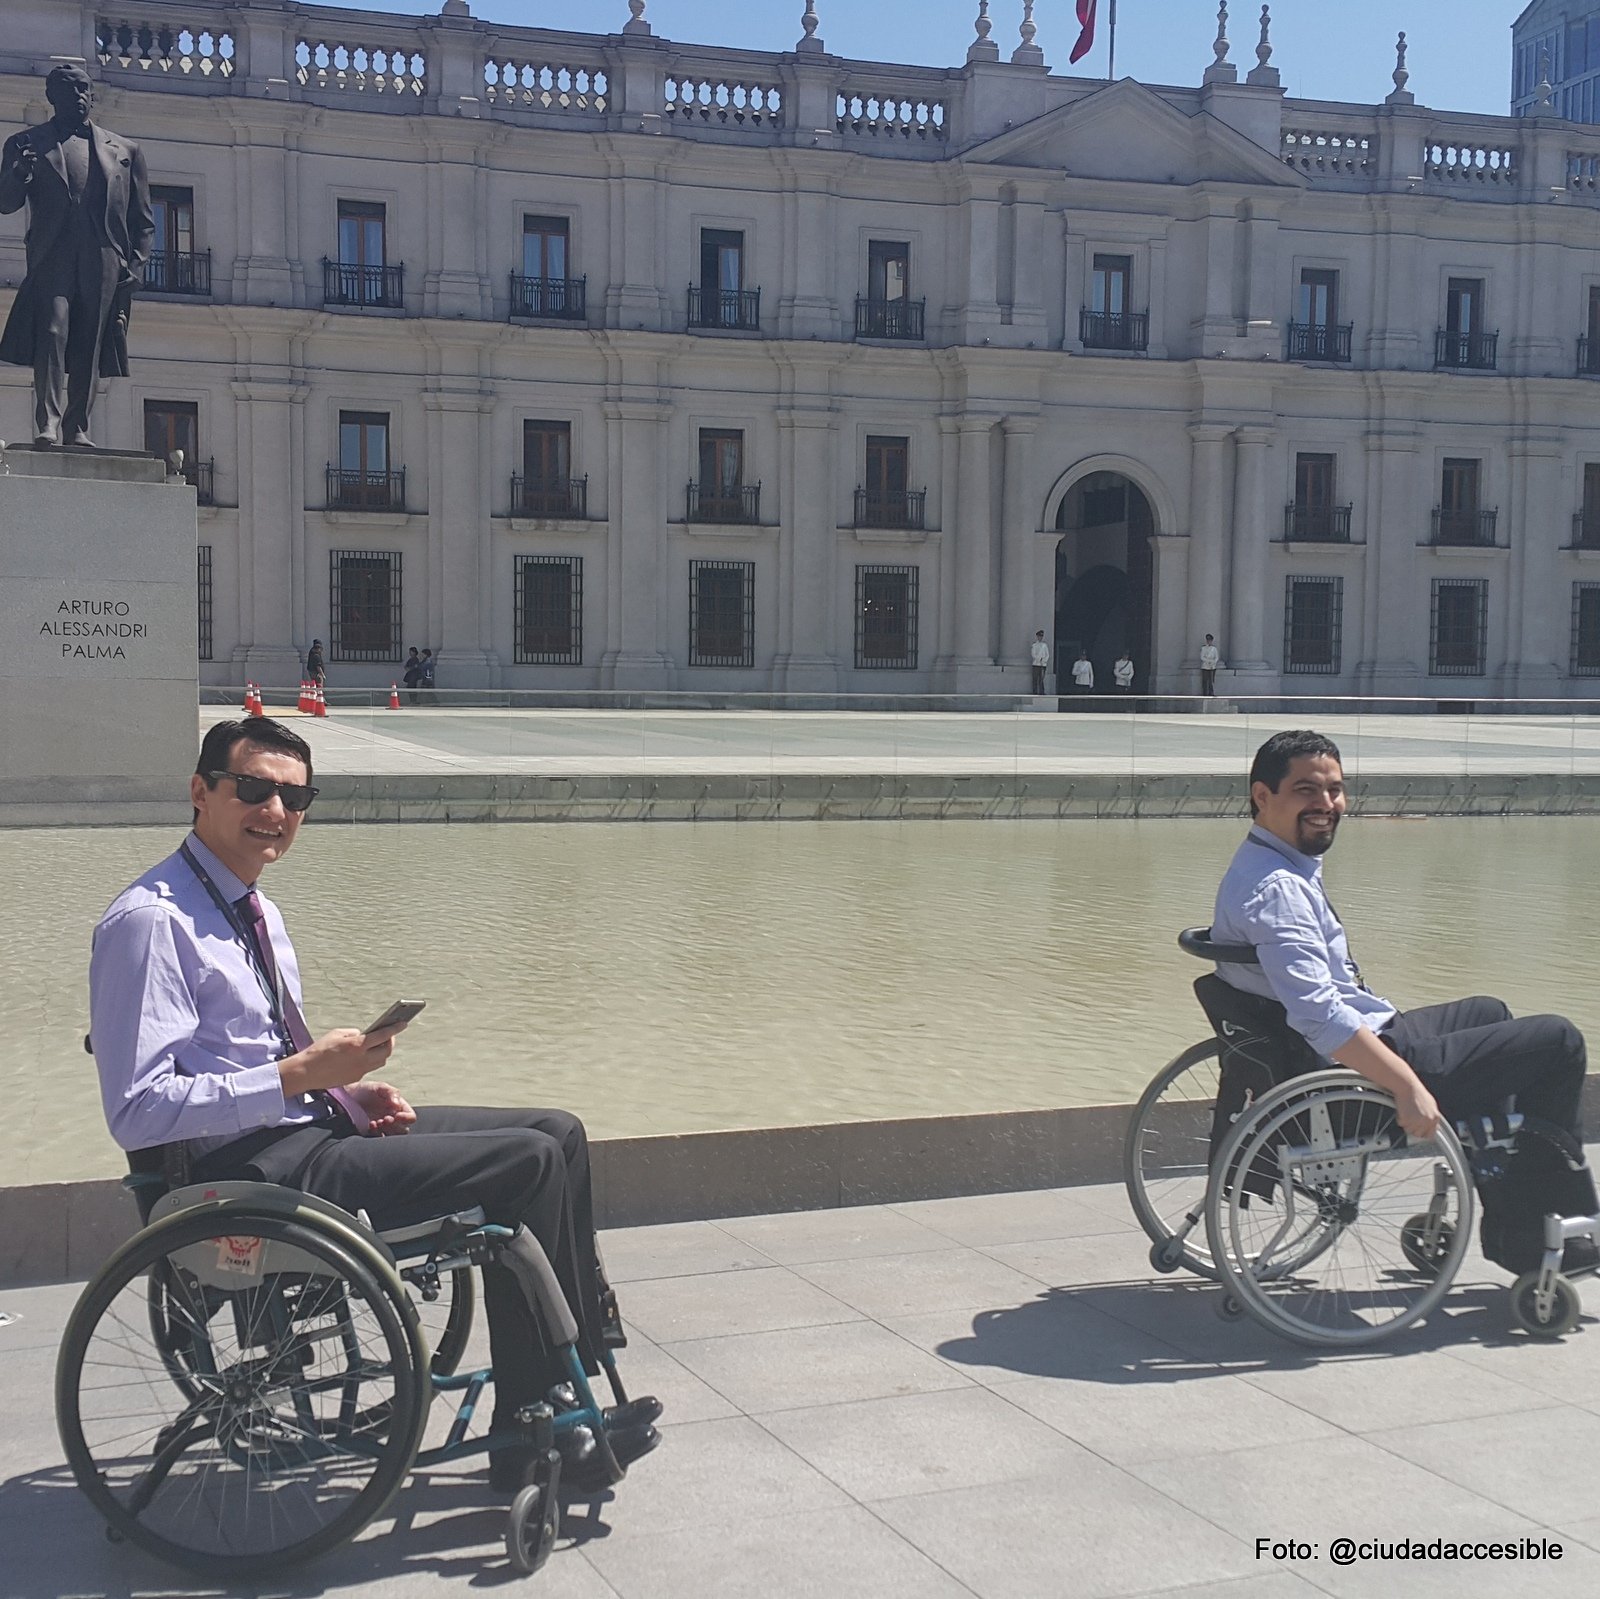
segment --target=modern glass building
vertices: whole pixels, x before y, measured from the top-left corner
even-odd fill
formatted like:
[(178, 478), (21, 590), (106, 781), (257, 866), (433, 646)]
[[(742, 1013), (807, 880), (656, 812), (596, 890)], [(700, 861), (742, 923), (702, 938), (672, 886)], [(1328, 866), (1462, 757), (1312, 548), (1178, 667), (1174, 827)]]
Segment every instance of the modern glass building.
[(1600, 123), (1600, 0), (1533, 0), (1513, 23), (1511, 109), (1514, 116), (1531, 115), (1541, 78), (1546, 75), (1552, 87), (1551, 100), (1554, 114), (1582, 123)]

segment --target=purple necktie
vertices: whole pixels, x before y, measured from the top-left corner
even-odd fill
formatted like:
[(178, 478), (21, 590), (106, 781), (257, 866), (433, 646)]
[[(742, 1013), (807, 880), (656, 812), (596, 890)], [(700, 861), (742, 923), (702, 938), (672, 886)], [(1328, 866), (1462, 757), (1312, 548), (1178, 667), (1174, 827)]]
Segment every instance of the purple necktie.
[[(285, 1023), (289, 1033), (291, 1046), (297, 1052), (309, 1047), (312, 1041), (309, 1030), (293, 996), (281, 980), (259, 897), (253, 887), (235, 903), (254, 946), (256, 954), (272, 987), (282, 998)], [(355, 1099), (343, 1087), (333, 1087), (326, 1090), (313, 1091), (311, 1098), (324, 1096), (345, 1113), (357, 1133), (364, 1134), (370, 1129), (370, 1120)]]

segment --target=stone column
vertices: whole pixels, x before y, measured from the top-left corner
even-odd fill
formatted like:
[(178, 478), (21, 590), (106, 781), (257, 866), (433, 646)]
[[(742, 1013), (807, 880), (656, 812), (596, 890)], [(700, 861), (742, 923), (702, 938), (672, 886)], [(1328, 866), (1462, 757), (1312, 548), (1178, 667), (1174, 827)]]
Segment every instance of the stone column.
[(666, 503), (661, 490), (660, 456), (663, 427), (671, 407), (650, 400), (611, 400), (603, 406), (608, 425), (607, 630), (608, 647), (601, 660), (603, 686), (617, 688), (672, 688), (673, 661), (666, 646), (665, 605), (668, 593), (687, 607), (687, 570), (669, 574), (664, 571)]
[(834, 480), (835, 435), (832, 412), (824, 404), (778, 411), (784, 471), (780, 486), (780, 527), (778, 557), (779, 611), (779, 648), (773, 664), (773, 688), (783, 691), (832, 693), (839, 687), (839, 664), (833, 652), (840, 607), (835, 578), (837, 545), (836, 524), (837, 491)]
[(1040, 544), (1033, 467), (1039, 418), (1035, 415), (1008, 415), (1003, 421), (1004, 463), (1000, 549), (1001, 619), (997, 658), (1006, 672), (1019, 671), (1021, 684), (1030, 685), (1030, 644), (1035, 630), (1042, 626), (1051, 640), (1054, 632), (1054, 584), (1048, 579), (1040, 591)]
[(1269, 449), (1275, 435), (1269, 426), (1241, 426), (1235, 433), (1237, 459), (1232, 536), (1232, 572), (1229, 634), (1224, 644), (1224, 659), (1240, 689), (1259, 693), (1270, 670), (1265, 653), (1265, 623), (1267, 559), (1271, 533), (1269, 480)]
[[(489, 547), (485, 488), (480, 471), (480, 418), (493, 404), (474, 387), (425, 391), (422, 397), (428, 421), (428, 544), (431, 566), (437, 574), (441, 645), (435, 654), (444, 679), (440, 687), (484, 687), (499, 665), (492, 648), (492, 630), (482, 604), (481, 564)], [(407, 480), (407, 497), (415, 504), (421, 487)]]
[[(1191, 507), (1187, 621), (1189, 635), (1184, 642), (1182, 660), (1187, 671), (1198, 672), (1198, 652), (1206, 632), (1218, 637), (1226, 660), (1232, 647), (1224, 625), (1229, 559), (1226, 525), (1230, 495), (1228, 447), (1231, 427), (1218, 423), (1191, 424)], [(1191, 690), (1198, 687), (1198, 677), (1188, 679)]]
[[(1496, 532), (1501, 543), (1509, 542), (1503, 693), (1516, 697), (1559, 697), (1567, 665), (1571, 595), (1557, 574), (1558, 546), (1570, 542), (1570, 517), (1580, 495), (1563, 495), (1562, 446), (1558, 435), (1516, 438), (1507, 445), (1512, 485)], [(1491, 615), (1494, 607), (1495, 570), (1490, 567)]]
[(239, 543), (240, 633), (234, 657), (237, 678), (282, 687), (295, 682), (302, 664), (298, 646), (304, 627), (304, 598), (309, 580), (304, 561), (304, 507), (303, 405), (309, 386), (291, 379), (275, 380), (234, 381), (232, 390), (239, 405)]
[(992, 549), (990, 447), (995, 418), (969, 415), (959, 418), (957, 478), (957, 523), (955, 531), (954, 659), (957, 693), (988, 687), (993, 665), (990, 636), (991, 558)]

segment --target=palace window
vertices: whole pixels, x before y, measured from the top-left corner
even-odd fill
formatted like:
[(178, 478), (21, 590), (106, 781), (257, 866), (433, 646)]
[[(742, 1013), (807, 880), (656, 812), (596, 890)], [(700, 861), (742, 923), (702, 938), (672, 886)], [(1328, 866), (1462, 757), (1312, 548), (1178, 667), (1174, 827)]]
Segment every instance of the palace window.
[(1429, 673), (1434, 676), (1480, 676), (1484, 674), (1487, 646), (1487, 580), (1439, 578), (1432, 580)]
[(159, 459), (169, 463), (175, 452), (181, 451), (183, 458), (182, 477), (196, 489), (198, 504), (214, 504), (212, 461), (200, 461), (198, 439), (198, 402), (159, 400), (145, 400), (143, 407), (144, 449)]
[(694, 666), (753, 667), (753, 611), (754, 563), (745, 561), (690, 560), (689, 665)]
[(401, 657), (401, 552), (334, 550), (330, 552), (330, 659), (348, 661), (398, 661)]
[(144, 269), (144, 288), (151, 292), (206, 295), (210, 293), (210, 251), (197, 252), (194, 243), (194, 201), (192, 188), (152, 184), (150, 192), (155, 231), (151, 254)]
[(198, 642), (198, 660), (209, 661), (213, 659), (213, 580), (212, 545), (200, 543), (197, 548)]
[(1600, 582), (1581, 582), (1573, 584), (1570, 672), (1573, 676), (1600, 677)]
[(515, 575), (515, 660), (517, 664), (582, 664), (582, 558), (518, 554)]
[(855, 668), (860, 669), (916, 669), (918, 658), (918, 568), (905, 566), (857, 565), (856, 574)]
[(1341, 670), (1342, 617), (1342, 578), (1337, 576), (1290, 576), (1286, 581), (1284, 667), (1285, 673), (1336, 674)]

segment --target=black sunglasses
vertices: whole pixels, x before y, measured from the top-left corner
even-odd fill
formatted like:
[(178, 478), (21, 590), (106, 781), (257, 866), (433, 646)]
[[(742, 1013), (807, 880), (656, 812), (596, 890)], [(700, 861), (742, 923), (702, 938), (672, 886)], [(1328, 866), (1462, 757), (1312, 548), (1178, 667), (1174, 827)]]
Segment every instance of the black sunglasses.
[(205, 773), (207, 780), (212, 784), (223, 777), (234, 781), (238, 800), (248, 805), (264, 804), (275, 794), (281, 797), (285, 810), (292, 813), (300, 813), (308, 809), (319, 791), (316, 787), (307, 784), (278, 782), (260, 777), (221, 770)]

